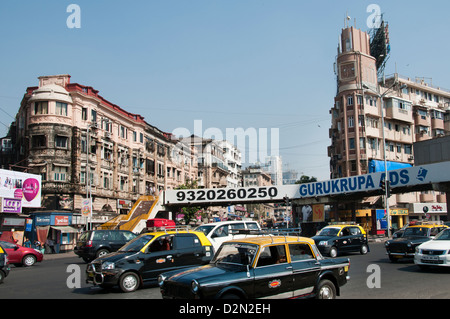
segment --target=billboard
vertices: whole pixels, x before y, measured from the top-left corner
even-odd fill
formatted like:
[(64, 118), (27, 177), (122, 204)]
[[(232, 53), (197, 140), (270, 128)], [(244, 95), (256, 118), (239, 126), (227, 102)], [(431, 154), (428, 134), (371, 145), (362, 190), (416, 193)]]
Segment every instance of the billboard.
[(8, 170), (0, 169), (0, 197), (10, 199), (16, 199), (21, 200), (21, 207), (37, 208), (41, 208), (41, 189), (42, 183), (40, 175), (31, 174)]

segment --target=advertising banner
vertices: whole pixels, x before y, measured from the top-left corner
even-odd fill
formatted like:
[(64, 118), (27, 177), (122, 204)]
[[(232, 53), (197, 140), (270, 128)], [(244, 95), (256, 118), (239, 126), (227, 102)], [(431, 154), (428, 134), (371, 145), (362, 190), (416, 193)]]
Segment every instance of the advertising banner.
[(21, 200), (21, 207), (33, 208), (37, 208), (41, 207), (41, 186), (42, 184), (40, 175), (31, 174), (14, 171), (0, 169), (0, 197), (11, 199), (16, 199)]
[(81, 212), (82, 216), (87, 217), (91, 216), (92, 204), (91, 206), (91, 201), (88, 197), (88, 199), (83, 199), (82, 201), (81, 208)]

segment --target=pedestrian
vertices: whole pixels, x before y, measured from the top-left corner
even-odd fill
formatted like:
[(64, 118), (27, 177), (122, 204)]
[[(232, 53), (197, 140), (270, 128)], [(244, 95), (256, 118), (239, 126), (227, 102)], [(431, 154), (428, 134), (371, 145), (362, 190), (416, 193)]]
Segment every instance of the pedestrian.
[(24, 247), (31, 248), (31, 241), (26, 237), (25, 237), (23, 245)]
[(52, 239), (48, 238), (47, 237), (46, 243), (49, 248), (50, 251), (49, 252), (53, 254), (55, 253), (54, 242)]

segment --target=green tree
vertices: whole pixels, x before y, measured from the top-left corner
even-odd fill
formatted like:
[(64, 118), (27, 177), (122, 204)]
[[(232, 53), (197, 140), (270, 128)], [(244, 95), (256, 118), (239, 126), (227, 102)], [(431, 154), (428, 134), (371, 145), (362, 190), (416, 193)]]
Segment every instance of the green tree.
[(295, 182), (295, 184), (299, 184), (310, 183), (317, 182), (317, 178), (313, 176), (311, 177), (304, 175), (302, 175), (299, 180)]
[[(180, 211), (181, 214), (184, 214), (184, 220), (186, 225), (189, 225), (191, 219), (195, 218), (197, 213), (201, 212), (201, 207), (195, 206), (196, 207), (190, 206), (186, 206), (188, 207), (182, 207)], [(198, 181), (196, 180), (187, 179), (185, 183), (178, 186), (174, 189), (180, 190), (187, 189), (197, 189), (198, 187)]]

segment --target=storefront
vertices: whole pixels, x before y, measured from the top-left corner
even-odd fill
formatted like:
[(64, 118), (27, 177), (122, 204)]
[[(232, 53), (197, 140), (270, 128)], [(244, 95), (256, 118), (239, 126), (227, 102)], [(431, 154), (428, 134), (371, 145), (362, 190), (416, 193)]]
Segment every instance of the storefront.
[(447, 220), (447, 203), (414, 203), (410, 204), (410, 208), (409, 219), (412, 220), (423, 219), (431, 221), (443, 221)]
[(33, 221), (33, 225), (30, 232), (27, 234), (32, 243), (39, 241), (42, 245), (43, 243), (47, 253), (58, 253), (72, 250), (75, 246), (79, 230), (72, 225), (73, 216), (71, 212), (63, 211), (37, 211), (30, 213), (30, 217)]

